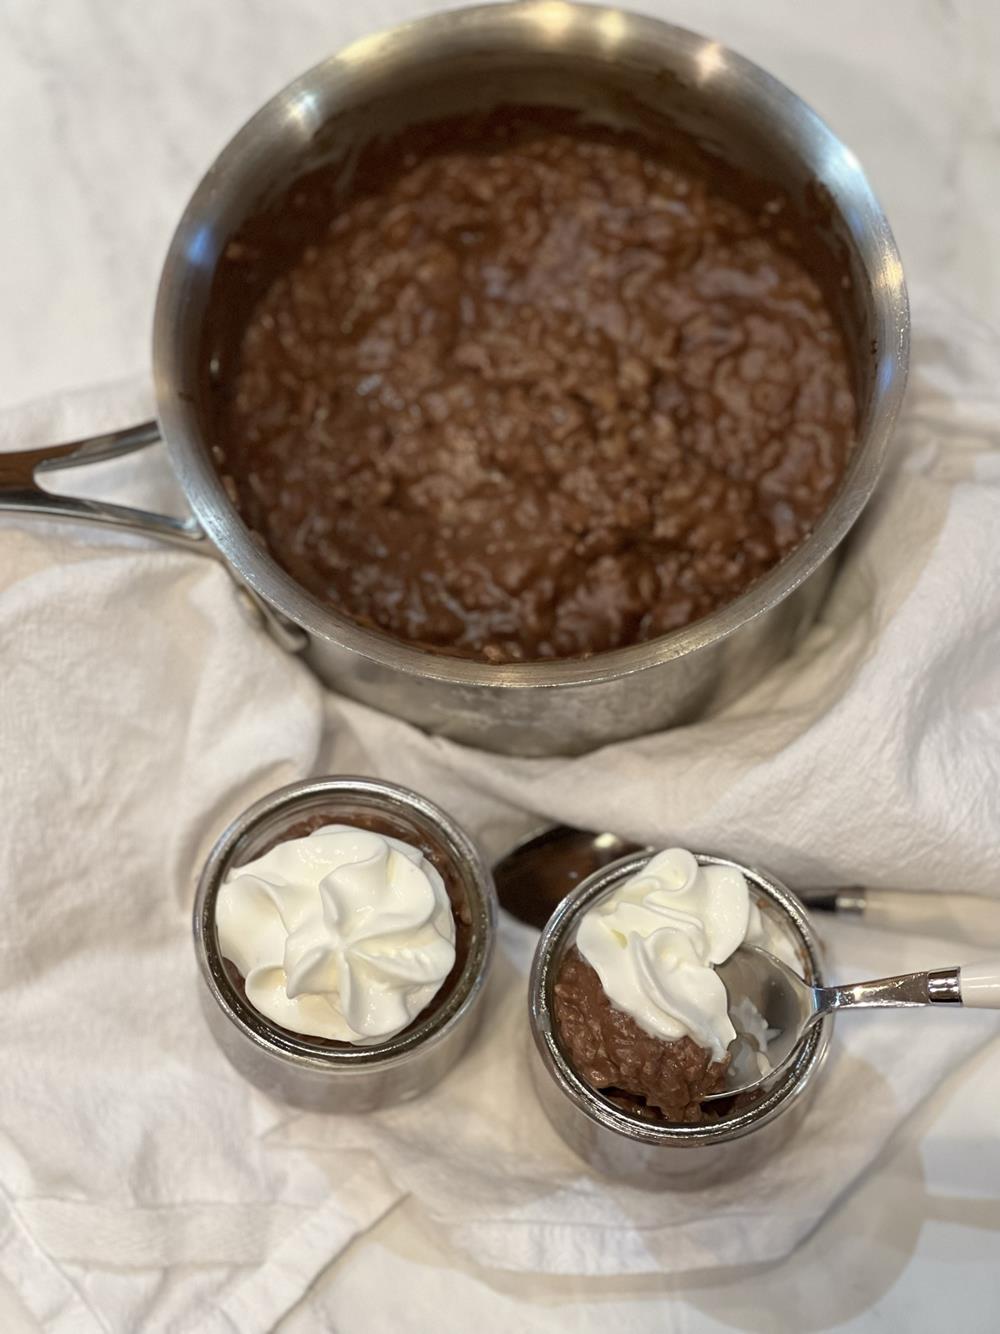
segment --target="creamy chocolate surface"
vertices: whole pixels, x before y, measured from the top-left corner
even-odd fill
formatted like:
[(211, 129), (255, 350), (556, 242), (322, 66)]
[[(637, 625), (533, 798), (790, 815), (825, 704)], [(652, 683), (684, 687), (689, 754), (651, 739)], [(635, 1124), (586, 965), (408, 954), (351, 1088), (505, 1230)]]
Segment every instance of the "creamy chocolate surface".
[(335, 168), (321, 170), (297, 183), (267, 224), (251, 224), (228, 246), (213, 301), (247, 313), (231, 327), (232, 354), (210, 384), (211, 433), (245, 521), (298, 583), (358, 622), (441, 652), (499, 662), (587, 655), (643, 641), (685, 625), (731, 600), (805, 538), (833, 496), (852, 446), (855, 410), (842, 341), (819, 288), (804, 266), (785, 202), (778, 194), (743, 208), (664, 143), (578, 125), (538, 108), (510, 109), (414, 132), (380, 151), (376, 167), (361, 163), (349, 197), (339, 200)]
[(553, 1011), (558, 1033), (572, 1066), (585, 1082), (640, 1119), (678, 1123), (697, 1123), (717, 1115), (701, 1106), (701, 1099), (723, 1088), (728, 1061), (713, 1062), (711, 1054), (688, 1037), (669, 1042), (644, 1032), (632, 1017), (611, 1003), (594, 968), (573, 947), (561, 963), (554, 988)]

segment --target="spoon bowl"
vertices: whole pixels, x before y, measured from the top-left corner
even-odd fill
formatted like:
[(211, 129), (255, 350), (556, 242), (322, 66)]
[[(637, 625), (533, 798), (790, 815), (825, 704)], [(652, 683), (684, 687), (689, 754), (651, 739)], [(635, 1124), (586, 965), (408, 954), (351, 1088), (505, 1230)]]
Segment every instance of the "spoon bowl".
[(711, 1101), (753, 1091), (780, 1077), (795, 1056), (799, 1043), (818, 1014), (813, 999), (814, 989), (778, 958), (758, 947), (743, 945), (716, 969), (727, 990), (730, 1016), (738, 1036), (730, 1048), (731, 1060), (724, 1089), (703, 1101)]
[(1000, 964), (973, 965), (906, 974), (854, 984), (826, 987), (810, 985), (779, 959), (757, 946), (742, 945), (716, 969), (727, 990), (730, 1017), (738, 1034), (730, 1049), (732, 1057), (724, 1090), (703, 1099), (707, 1102), (750, 1092), (769, 1085), (784, 1073), (813, 1024), (825, 1015), (851, 1008), (912, 1008), (938, 1004), (1000, 1009)]
[(499, 900), (504, 909), (521, 921), (539, 929), (543, 928), (564, 898), (589, 876), (626, 856), (641, 851), (641, 846), (608, 831), (595, 832), (564, 825), (554, 825), (531, 835), (504, 854), (494, 865), (493, 874)]

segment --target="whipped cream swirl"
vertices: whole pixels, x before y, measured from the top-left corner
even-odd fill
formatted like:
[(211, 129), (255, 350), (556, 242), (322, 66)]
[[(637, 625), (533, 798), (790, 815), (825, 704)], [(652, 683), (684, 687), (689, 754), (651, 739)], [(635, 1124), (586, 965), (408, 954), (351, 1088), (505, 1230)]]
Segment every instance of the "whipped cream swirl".
[(741, 872), (731, 867), (701, 866), (689, 851), (671, 848), (654, 856), (646, 866), (582, 916), (575, 941), (580, 953), (595, 970), (611, 1003), (631, 1016), (645, 1032), (670, 1042), (688, 1036), (720, 1061), (737, 1034), (729, 1016), (726, 990), (713, 965), (721, 964), (745, 941), (749, 930), (761, 931), (760, 917)]
[(248, 1000), (266, 1018), (297, 1033), (361, 1045), (380, 1043), (406, 1028), (425, 1009), (445, 981), (455, 961), (455, 924), (443, 878), (418, 849), (394, 838), (343, 825), (329, 825), (305, 837), (281, 842), (260, 858), (232, 872), (220, 888), (215, 908), (219, 949), (243, 974)]

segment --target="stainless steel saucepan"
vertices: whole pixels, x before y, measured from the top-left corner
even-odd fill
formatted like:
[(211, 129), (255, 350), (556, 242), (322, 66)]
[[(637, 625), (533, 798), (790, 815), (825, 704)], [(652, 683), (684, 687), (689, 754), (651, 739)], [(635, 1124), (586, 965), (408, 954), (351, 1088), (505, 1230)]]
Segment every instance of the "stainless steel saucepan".
[[(164, 264), (154, 319), (152, 351), (158, 422), (75, 444), (0, 456), (0, 509), (95, 521), (156, 536), (220, 557), (287, 647), (302, 647), (315, 672), (342, 692), (463, 742), (515, 754), (571, 753), (682, 721), (741, 690), (786, 651), (811, 620), (831, 572), (830, 558), (873, 492), (903, 392), (908, 358), (908, 307), (903, 273), (891, 232), (855, 157), (804, 103), (764, 71), (715, 42), (647, 17), (554, 0), (527, 0), (436, 15), (360, 40), (297, 79), (265, 105), (224, 149), (195, 192), (177, 228)], [(625, 126), (675, 125), (731, 164), (772, 182), (815, 219), (817, 239), (848, 276), (838, 299), (851, 353), (859, 412), (858, 442), (840, 490), (808, 541), (743, 595), (697, 623), (643, 644), (582, 659), (497, 666), (431, 653), (354, 624), (299, 587), (251, 537), (217, 473), (199, 408), (200, 349), (210, 286), (226, 242), (252, 212), (305, 170), (332, 159), (349, 165), (364, 142), (423, 120), (513, 102), (555, 105), (584, 112), (594, 120)], [(187, 521), (48, 493), (36, 483), (39, 471), (106, 458), (151, 445), (162, 436), (193, 514)]]

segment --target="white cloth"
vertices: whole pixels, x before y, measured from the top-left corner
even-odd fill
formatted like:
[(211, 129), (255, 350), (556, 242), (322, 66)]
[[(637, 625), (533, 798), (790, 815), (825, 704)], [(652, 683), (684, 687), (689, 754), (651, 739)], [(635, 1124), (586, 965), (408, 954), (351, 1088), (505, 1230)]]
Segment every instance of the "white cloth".
[[(189, 921), (194, 876), (220, 827), (257, 795), (308, 772), (365, 771), (405, 781), (444, 803), (493, 853), (544, 817), (735, 854), (765, 865), (794, 884), (846, 881), (996, 893), (1000, 829), (1000, 586), (995, 533), (1000, 510), (1000, 348), (983, 327), (928, 297), (917, 301), (914, 381), (891, 472), (857, 531), (824, 615), (797, 654), (719, 717), (577, 759), (523, 761), (475, 754), (333, 696), (243, 618), (224, 570), (211, 560), (98, 529), (7, 519), (0, 524), (0, 642), (2, 649), (0, 1012), (0, 1266), (33, 1314), (53, 1330), (264, 1330), (301, 1297), (317, 1273), (350, 1239), (408, 1193), (455, 1242), (492, 1267), (561, 1273), (675, 1272), (779, 1257), (790, 1249), (871, 1161), (915, 1104), (998, 1028), (986, 1012), (848, 1017), (839, 1022), (829, 1077), (802, 1131), (772, 1163), (728, 1188), (675, 1196), (623, 1189), (593, 1176), (564, 1148), (536, 1106), (526, 1075), (524, 997), (532, 934), (508, 921), (484, 1027), (467, 1059), (425, 1101), (364, 1119), (295, 1114), (244, 1085), (213, 1046), (196, 1007)], [(141, 384), (34, 407), (0, 418), (0, 448), (28, 447), (134, 419), (146, 399)], [(958, 962), (956, 945), (827, 924), (832, 973), (841, 978)], [(100, 490), (166, 505), (163, 465), (144, 455), (108, 468)]]

